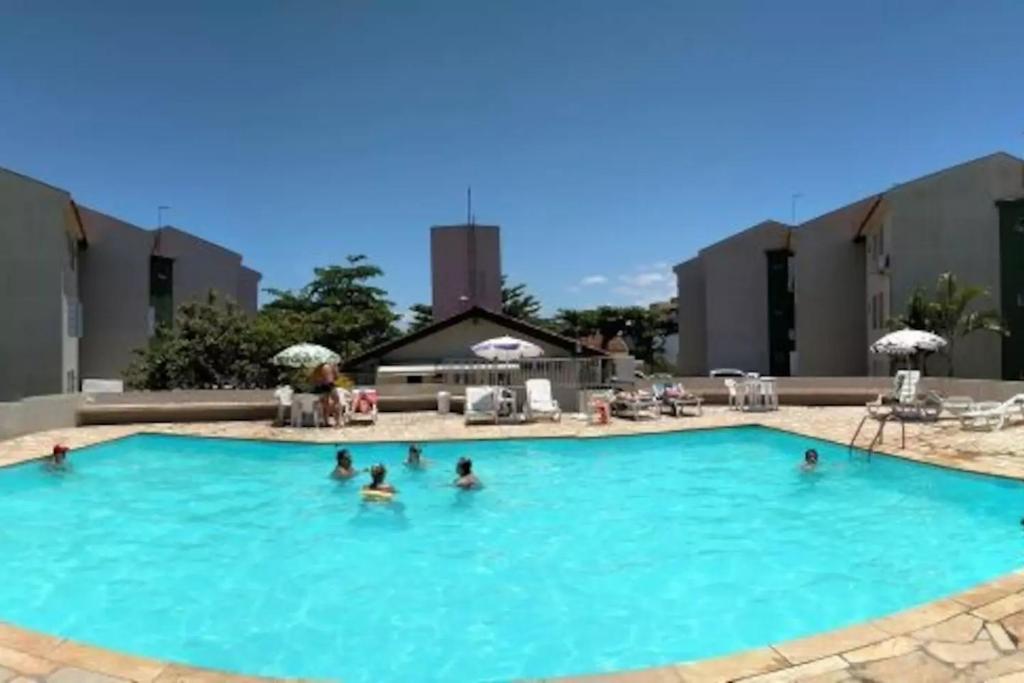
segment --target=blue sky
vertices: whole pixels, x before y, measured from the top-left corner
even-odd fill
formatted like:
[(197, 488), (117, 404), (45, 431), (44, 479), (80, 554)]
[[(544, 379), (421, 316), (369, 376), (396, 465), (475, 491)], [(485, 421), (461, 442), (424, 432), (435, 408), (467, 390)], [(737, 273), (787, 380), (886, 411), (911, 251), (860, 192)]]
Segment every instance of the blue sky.
[(504, 269), (513, 281), (525, 281), (548, 308), (644, 302), (672, 294), (670, 267), (709, 243), (766, 218), (789, 220), (793, 193), (803, 220), (909, 178), (1000, 149), (1020, 155), (1024, 148), (1024, 74), (1021, 37), (1024, 4), (1015, 0), (958, 2), (721, 2), (570, 0), (179, 2), (0, 0), (0, 165), (69, 189), (80, 202), (145, 226), (154, 225), (157, 205), (171, 205), (168, 221), (239, 251), (264, 275), (263, 286), (292, 287), (307, 282), (312, 266), (339, 262), (348, 253), (366, 253), (386, 270), (384, 285), (401, 307), (429, 299), (428, 226), (464, 218), (466, 185), (472, 184), (477, 221), (502, 224)]

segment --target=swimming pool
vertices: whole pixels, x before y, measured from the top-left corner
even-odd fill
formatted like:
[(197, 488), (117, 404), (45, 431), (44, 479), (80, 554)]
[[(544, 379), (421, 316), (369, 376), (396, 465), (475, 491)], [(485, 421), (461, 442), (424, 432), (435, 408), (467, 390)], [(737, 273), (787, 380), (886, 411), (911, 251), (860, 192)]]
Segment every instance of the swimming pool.
[[(1022, 484), (883, 458), (849, 461), (844, 447), (767, 429), (749, 427), (642, 436), (430, 443), (423, 450), (433, 467), (420, 473), (402, 469), (403, 445), (352, 444), (357, 466), (386, 462), (402, 505), (363, 505), (357, 496), (358, 482), (339, 483), (326, 478), (334, 459), (331, 446), (140, 435), (76, 451), (71, 475), (53, 475), (33, 462), (0, 471), (0, 619), (117, 650), (250, 673), (371, 681), (493, 681), (643, 667), (722, 654), (851, 624), (958, 591), (1020, 566), (1024, 541), (1019, 522), (1024, 506)], [(447, 487), (457, 457), (470, 453), (487, 489), (466, 494)], [(803, 474), (796, 468), (805, 448), (814, 446), (823, 456), (819, 473)]]

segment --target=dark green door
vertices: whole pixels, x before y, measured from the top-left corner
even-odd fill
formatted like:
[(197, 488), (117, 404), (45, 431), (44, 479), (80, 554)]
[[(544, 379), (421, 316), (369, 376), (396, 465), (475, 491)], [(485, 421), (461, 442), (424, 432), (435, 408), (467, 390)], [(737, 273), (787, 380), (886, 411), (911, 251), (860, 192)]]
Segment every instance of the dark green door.
[(999, 202), (1000, 218), (1000, 268), (1001, 314), (1010, 334), (1002, 339), (1002, 368), (1003, 380), (1024, 380), (1024, 200)]
[(789, 270), (789, 262), (791, 254), (788, 250), (767, 251), (767, 268), (768, 326), (770, 374), (774, 376), (790, 376), (790, 353), (794, 348), (793, 333), (795, 325), (795, 316), (794, 295), (790, 285)]

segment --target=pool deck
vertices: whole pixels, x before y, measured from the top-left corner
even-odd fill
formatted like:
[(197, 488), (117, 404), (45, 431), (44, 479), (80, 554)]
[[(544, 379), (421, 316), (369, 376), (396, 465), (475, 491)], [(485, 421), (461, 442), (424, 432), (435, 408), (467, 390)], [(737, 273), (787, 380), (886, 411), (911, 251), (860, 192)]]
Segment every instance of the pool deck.
[[(875, 683), (979, 682), (1024, 683), (1024, 588), (1024, 570), (925, 605), (851, 627), (710, 660), (664, 666), (648, 670), (563, 678), (558, 681), (637, 683), (701, 683), (739, 681), (754, 683), (869, 681)], [(847, 444), (864, 413), (863, 408), (812, 408), (783, 406), (777, 413), (743, 413), (710, 406), (702, 416), (636, 422), (617, 420), (606, 426), (590, 426), (566, 417), (561, 424), (491, 425), (464, 426), (460, 416), (423, 413), (381, 414), (378, 425), (315, 429), (275, 428), (265, 422), (239, 422), (100, 426), (42, 432), (0, 442), (0, 467), (42, 457), (58, 442), (76, 448), (142, 432), (331, 443), (571, 436), (579, 437), (649, 433), (756, 424)], [(220, 673), (124, 655), (0, 623), (0, 683), (121, 683), (198, 683), (269, 680)], [(929, 424), (906, 424), (906, 449), (899, 449), (899, 425), (889, 425), (881, 452), (918, 461), (957, 469), (1024, 479), (1024, 425), (1014, 424), (999, 432), (962, 432), (955, 420)], [(867, 445), (876, 427), (867, 424), (858, 445)]]

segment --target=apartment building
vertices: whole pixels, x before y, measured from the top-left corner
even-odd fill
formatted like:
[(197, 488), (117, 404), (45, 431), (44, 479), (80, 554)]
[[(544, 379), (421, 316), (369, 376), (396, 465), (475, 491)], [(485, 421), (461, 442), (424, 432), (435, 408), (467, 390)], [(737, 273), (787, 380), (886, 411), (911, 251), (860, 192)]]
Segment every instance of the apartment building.
[(176, 228), (145, 229), (77, 204), (67, 191), (11, 171), (0, 169), (0, 271), (0, 402), (27, 396), (77, 392), (83, 379), (119, 379), (132, 358), (134, 349), (144, 348), (158, 323), (171, 323), (175, 306), (214, 290), (237, 301), (245, 310), (256, 311), (260, 274), (242, 264), (242, 256)]
[(80, 205), (79, 210), (85, 232), (89, 238), (89, 249), (83, 254), (80, 283), (82, 306), (87, 316), (86, 332), (81, 341), (80, 363), (82, 378), (115, 378), (121, 375), (134, 356), (133, 351), (146, 345), (156, 326), (172, 324), (175, 307), (185, 302), (204, 298), (212, 290), (232, 299), (248, 312), (256, 313), (260, 274), (242, 264), (242, 255), (171, 226), (149, 230)]
[(0, 169), (0, 279), (0, 401), (29, 394), (60, 393), (77, 390), (79, 375), (79, 339), (81, 335), (81, 318), (78, 300), (80, 256), (88, 243), (76, 205), (67, 191), (7, 170)]
[[(675, 267), (679, 300), (680, 349), (677, 363), (684, 374), (701, 375), (716, 367), (731, 367), (774, 375), (833, 376), (883, 375), (889, 372), (889, 360), (869, 354), (868, 345), (887, 332), (886, 321), (902, 311), (914, 288), (923, 287), (931, 292), (940, 273), (953, 272), (964, 282), (983, 286), (991, 295), (982, 305), (999, 309), (1011, 332), (1007, 338), (981, 332), (957, 342), (953, 357), (957, 376), (1017, 379), (1024, 377), (1024, 161), (1005, 153), (997, 153), (909, 181), (794, 226), (767, 221), (706, 248)], [(942, 359), (934, 358), (932, 371), (943, 372)]]

